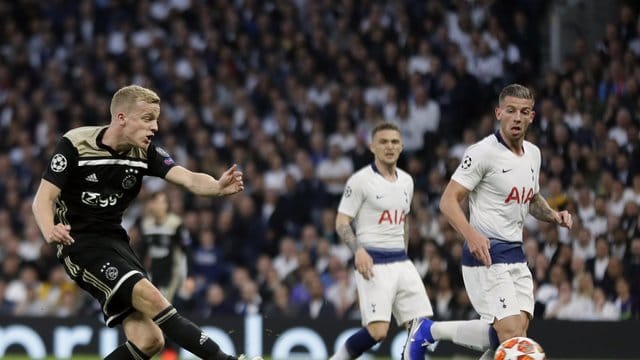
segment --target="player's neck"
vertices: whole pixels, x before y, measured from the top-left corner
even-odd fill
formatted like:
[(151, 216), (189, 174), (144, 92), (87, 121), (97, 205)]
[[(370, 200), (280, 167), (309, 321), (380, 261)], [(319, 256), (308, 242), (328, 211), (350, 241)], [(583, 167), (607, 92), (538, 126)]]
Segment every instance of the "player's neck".
[(116, 152), (120, 154), (127, 153), (132, 147), (131, 145), (125, 142), (121, 142), (117, 139), (123, 138), (117, 133), (117, 129), (113, 128), (113, 126), (109, 126), (106, 130), (103, 136), (102, 140), (102, 144), (107, 146)]
[(375, 163), (377, 169), (380, 174), (386, 179), (393, 180), (391, 181), (396, 180), (397, 177), (396, 164), (384, 164), (381, 162), (376, 160)]
[(514, 153), (519, 156), (523, 154), (524, 152), (523, 144), (524, 140), (523, 138), (513, 139), (506, 137), (504, 133), (503, 134), (501, 129), (500, 134), (504, 142), (510, 150)]

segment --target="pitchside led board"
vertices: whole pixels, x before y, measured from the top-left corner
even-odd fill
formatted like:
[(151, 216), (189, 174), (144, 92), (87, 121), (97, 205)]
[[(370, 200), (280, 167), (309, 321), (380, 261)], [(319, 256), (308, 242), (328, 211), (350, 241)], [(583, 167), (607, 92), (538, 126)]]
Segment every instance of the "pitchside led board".
[[(355, 331), (362, 327), (358, 320), (341, 321), (269, 318), (250, 316), (245, 318), (233, 317), (207, 319), (199, 323), (209, 336), (219, 343), (225, 352), (235, 354), (242, 351), (250, 355), (263, 355), (274, 360), (288, 359), (325, 360)], [(58, 358), (70, 358), (74, 355), (99, 355), (103, 357), (124, 341), (121, 329), (105, 328), (98, 318), (71, 318), (5, 317), (0, 319), (0, 359), (9, 354), (22, 354), (33, 360), (50, 356)], [(636, 345), (640, 321), (600, 322), (580, 322), (549, 320), (534, 320), (528, 335), (543, 345), (548, 358), (577, 359), (640, 359), (640, 352)], [(386, 340), (360, 359), (371, 360), (377, 357), (399, 360), (407, 332), (393, 325)], [(477, 357), (476, 353), (448, 342), (441, 342), (433, 356), (448, 358), (458, 355)], [(196, 359), (184, 351), (182, 359)]]

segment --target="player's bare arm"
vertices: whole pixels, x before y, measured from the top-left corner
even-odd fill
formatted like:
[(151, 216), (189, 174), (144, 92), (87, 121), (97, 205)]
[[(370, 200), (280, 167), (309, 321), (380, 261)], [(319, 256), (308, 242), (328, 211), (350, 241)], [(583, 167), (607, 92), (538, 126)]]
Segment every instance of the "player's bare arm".
[(355, 253), (357, 246), (357, 242), (355, 234), (351, 225), (352, 218), (349, 216), (342, 213), (338, 213), (336, 217), (336, 232), (342, 241)]
[(489, 240), (476, 231), (470, 224), (461, 206), (461, 203), (468, 195), (470, 191), (452, 179), (445, 189), (441, 198), (439, 206), (441, 211), (455, 230), (459, 232), (465, 239), (472, 255), (479, 260), (486, 266), (491, 266), (491, 259), (489, 251)]
[(203, 196), (220, 196), (233, 194), (243, 190), (244, 188), (242, 176), (242, 172), (237, 169), (235, 164), (226, 170), (218, 180), (207, 174), (203, 173), (193, 172), (181, 166), (173, 166), (166, 175), (165, 179), (172, 183), (183, 187), (195, 194)]
[(568, 211), (564, 210), (559, 212), (552, 209), (544, 197), (538, 193), (532, 199), (529, 208), (529, 213), (537, 219), (542, 221), (549, 222), (554, 222), (564, 227), (571, 228), (572, 226), (572, 216)]
[(63, 245), (69, 245), (75, 241), (70, 235), (71, 226), (62, 223), (54, 224), (54, 204), (61, 191), (57, 186), (46, 180), (42, 179), (33, 201), (32, 210), (37, 224), (46, 242), (50, 244), (55, 243), (59, 243)]
[(354, 264), (358, 272), (366, 279), (368, 279), (373, 276), (372, 270), (373, 264), (373, 260), (364, 248), (358, 246), (356, 236), (351, 225), (353, 218), (343, 213), (338, 213), (336, 217), (336, 232), (340, 238), (354, 253)]

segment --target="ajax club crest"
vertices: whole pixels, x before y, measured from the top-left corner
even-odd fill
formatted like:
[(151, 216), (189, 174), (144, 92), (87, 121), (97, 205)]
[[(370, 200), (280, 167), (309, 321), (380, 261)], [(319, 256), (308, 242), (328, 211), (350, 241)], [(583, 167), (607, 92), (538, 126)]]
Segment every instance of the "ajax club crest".
[(138, 170), (134, 169), (126, 169), (125, 172), (125, 176), (122, 181), (122, 188), (126, 189), (126, 190), (130, 189), (135, 186), (137, 182), (137, 178)]

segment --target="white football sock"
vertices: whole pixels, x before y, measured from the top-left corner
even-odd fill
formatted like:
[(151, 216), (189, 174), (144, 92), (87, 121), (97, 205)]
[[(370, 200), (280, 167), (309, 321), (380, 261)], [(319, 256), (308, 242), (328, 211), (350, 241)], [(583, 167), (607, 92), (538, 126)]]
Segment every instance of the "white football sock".
[(448, 340), (471, 349), (479, 351), (490, 349), (489, 330), (490, 325), (485, 320), (469, 320), (467, 321), (438, 321), (434, 322), (431, 328), (431, 334), (435, 340)]
[(494, 360), (495, 352), (493, 349), (487, 349), (480, 358), (479, 360)]
[(346, 344), (342, 344), (338, 350), (329, 360), (351, 360), (351, 357), (346, 348)]

